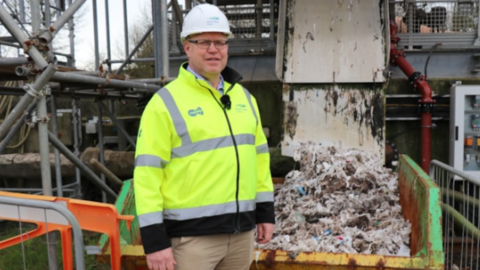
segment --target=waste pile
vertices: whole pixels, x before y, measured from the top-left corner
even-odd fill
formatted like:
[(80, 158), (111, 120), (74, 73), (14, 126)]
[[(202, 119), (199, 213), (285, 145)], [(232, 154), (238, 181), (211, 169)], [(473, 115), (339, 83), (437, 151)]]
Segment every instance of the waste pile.
[(376, 154), (353, 149), (344, 150), (323, 146), (311, 142), (302, 144), (295, 152), (294, 159), (301, 164), (299, 170), (293, 170), (286, 175), (284, 184), (275, 186), (275, 208), (276, 222), (273, 239), (269, 243), (256, 246), (261, 249), (280, 250), (294, 252), (319, 252), (372, 254), (404, 256), (410, 256), (409, 242), (410, 242), (411, 225), (408, 220), (404, 220), (399, 202), (397, 173), (383, 166), (383, 158)]

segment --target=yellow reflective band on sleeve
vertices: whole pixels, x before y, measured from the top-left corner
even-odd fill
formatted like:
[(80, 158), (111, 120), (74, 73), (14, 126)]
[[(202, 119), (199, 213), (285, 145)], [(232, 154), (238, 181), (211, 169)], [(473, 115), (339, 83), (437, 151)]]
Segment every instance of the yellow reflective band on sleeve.
[(274, 200), (274, 196), (273, 192), (258, 192), (256, 196), (255, 202), (257, 203), (268, 202), (273, 202)]
[[(179, 158), (188, 156), (198, 152), (212, 150), (221, 148), (234, 146), (231, 136), (222, 137), (204, 140), (174, 148), (172, 150), (172, 158)], [(251, 134), (240, 134), (234, 136), (237, 145), (255, 145), (255, 136)], [(267, 149), (268, 152), (268, 146)]]
[(155, 212), (139, 215), (138, 216), (139, 227), (144, 227), (149, 226), (155, 224), (159, 224), (163, 223), (163, 215), (161, 211), (159, 212)]
[(165, 168), (165, 167), (168, 163), (160, 158), (160, 157), (153, 155), (138, 155), (135, 160), (135, 167), (146, 166), (146, 167)]
[(261, 145), (260, 145), (256, 147), (256, 150), (257, 154), (269, 153), (269, 151), (268, 144), (266, 143)]
[[(221, 215), (228, 214), (236, 213), (236, 202), (234, 201), (229, 203), (213, 205), (197, 207), (180, 209), (164, 209), (164, 218), (171, 220), (185, 220), (205, 217), (209, 217)], [(251, 200), (244, 201), (239, 201), (239, 212), (255, 211), (256, 207), (255, 201)]]
[(249, 102), (251, 108), (256, 120), (256, 121), (258, 125), (258, 119), (257, 114), (254, 107), (252, 102), (251, 95), (248, 90), (244, 87), (242, 85), (245, 95), (246, 95)]
[(181, 114), (171, 94), (166, 88), (161, 88), (157, 93), (161, 98), (166, 106), (173, 121), (176, 131), (178, 135), (181, 139), (183, 145), (188, 144), (192, 142), (190, 135), (188, 131), (186, 123)]

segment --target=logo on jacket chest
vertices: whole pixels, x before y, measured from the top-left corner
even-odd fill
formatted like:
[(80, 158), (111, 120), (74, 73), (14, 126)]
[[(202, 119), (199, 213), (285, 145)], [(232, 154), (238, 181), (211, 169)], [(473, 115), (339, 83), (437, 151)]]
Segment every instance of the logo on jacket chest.
[(235, 107), (236, 112), (240, 113), (248, 111), (247, 110), (247, 106), (244, 104), (236, 104)]
[(194, 117), (198, 115), (203, 115), (204, 113), (201, 107), (196, 108), (198, 109), (192, 109), (188, 111), (188, 114), (193, 117)]

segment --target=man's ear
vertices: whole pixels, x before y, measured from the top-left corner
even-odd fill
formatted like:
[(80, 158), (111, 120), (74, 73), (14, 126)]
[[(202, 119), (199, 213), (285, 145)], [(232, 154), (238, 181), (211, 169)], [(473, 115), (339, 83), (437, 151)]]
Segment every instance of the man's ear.
[(187, 41), (186, 40), (183, 44), (184, 50), (187, 55), (188, 57), (189, 55), (191, 47), (191, 44)]

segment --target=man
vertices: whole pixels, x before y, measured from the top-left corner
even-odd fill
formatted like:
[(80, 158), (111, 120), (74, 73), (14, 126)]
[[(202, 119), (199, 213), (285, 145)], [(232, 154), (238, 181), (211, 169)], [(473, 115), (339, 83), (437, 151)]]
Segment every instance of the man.
[(142, 116), (137, 142), (134, 182), (137, 212), (144, 249), (149, 269), (162, 270), (247, 270), (253, 258), (254, 229), (256, 225), (258, 243), (267, 243), (272, 237), (274, 220), (273, 199), (273, 186), (270, 173), (268, 145), (264, 134), (256, 101), (238, 82), (242, 78), (237, 72), (226, 66), (228, 58), (228, 38), (232, 36), (226, 16), (215, 5), (203, 4), (194, 7), (185, 18), (181, 38), (189, 61), (180, 67), (179, 77), (157, 92), (148, 103)]

